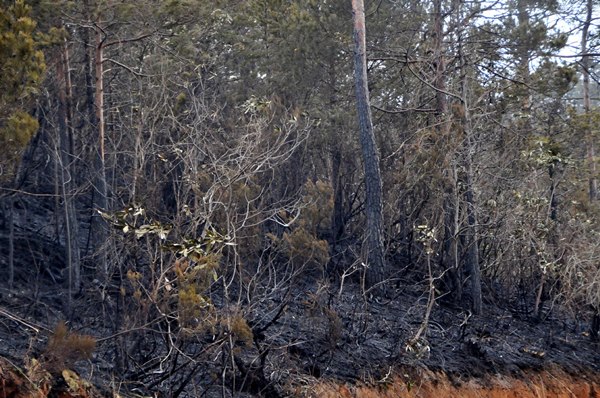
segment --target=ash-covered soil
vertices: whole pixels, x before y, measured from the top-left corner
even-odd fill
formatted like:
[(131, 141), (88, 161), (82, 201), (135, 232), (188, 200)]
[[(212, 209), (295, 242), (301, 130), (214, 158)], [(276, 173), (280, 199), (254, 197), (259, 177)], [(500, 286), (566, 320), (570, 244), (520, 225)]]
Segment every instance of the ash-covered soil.
[[(114, 301), (102, 299), (100, 291), (91, 284), (73, 299), (71, 312), (67, 314), (68, 300), (65, 290), (46, 277), (41, 276), (28, 284), (21, 281), (11, 292), (4, 285), (0, 291), (0, 356), (24, 367), (30, 358), (44, 358), (48, 339), (57, 323), (65, 318), (71, 331), (94, 336), (98, 342), (92, 359), (80, 361), (71, 365), (108, 395), (111, 389), (123, 395), (131, 391), (149, 395), (160, 392), (165, 396), (263, 396), (267, 397), (290, 396), (308, 386), (332, 382), (350, 385), (378, 385), (399, 375), (422, 371), (443, 373), (450, 381), (459, 384), (472, 378), (483, 379), (490, 375), (504, 375), (518, 378), (533, 371), (560, 369), (573, 376), (596, 375), (600, 372), (600, 345), (589, 338), (587, 324), (561, 311), (558, 303), (546, 307), (541, 319), (533, 319), (516, 307), (495, 305), (488, 301), (481, 317), (440, 300), (435, 302), (426, 330), (419, 339), (413, 338), (422, 325), (427, 306), (427, 293), (422, 285), (398, 282), (384, 297), (363, 294), (359, 284), (347, 281), (341, 288), (340, 283), (316, 279), (300, 281), (288, 289), (270, 295), (249, 308), (244, 316), (253, 332), (252, 341), (232, 343), (235, 349), (228, 351), (216, 336), (205, 336), (191, 341), (173, 333), (172, 348), (182, 350), (178, 359), (158, 346), (167, 329), (159, 325), (116, 333), (106, 315), (118, 310)], [(127, 365), (117, 364), (118, 347), (131, 346)], [(179, 368), (183, 376), (175, 376)]]

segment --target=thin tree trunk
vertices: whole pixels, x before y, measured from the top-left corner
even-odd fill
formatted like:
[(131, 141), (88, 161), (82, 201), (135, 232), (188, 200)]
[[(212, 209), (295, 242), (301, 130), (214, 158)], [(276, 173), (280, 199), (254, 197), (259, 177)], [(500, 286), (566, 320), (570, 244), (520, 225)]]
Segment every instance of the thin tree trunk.
[[(437, 104), (436, 109), (438, 118), (443, 118), (447, 112), (447, 107), (448, 109), (446, 94), (444, 93), (446, 90), (445, 76), (446, 68), (443, 50), (443, 18), (441, 6), (441, 0), (434, 0), (434, 11), (433, 15), (434, 19), (433, 34), (433, 59), (435, 70), (435, 76), (433, 84), (436, 90), (436, 98)], [(449, 124), (442, 120), (443, 125), (439, 128), (444, 131), (441, 132), (446, 134)]]
[(8, 258), (8, 267), (9, 271), (8, 280), (9, 290), (12, 290), (14, 285), (14, 275), (15, 271), (14, 266), (14, 242), (15, 238), (14, 227), (14, 200), (10, 195), (5, 201), (5, 208), (7, 219), (9, 234), (8, 249), (9, 253)]
[(57, 64), (57, 75), (59, 79), (59, 88), (58, 141), (56, 147), (58, 160), (57, 164), (61, 187), (60, 192), (63, 202), (66, 255), (68, 271), (69, 301), (72, 294), (80, 290), (80, 257), (77, 236), (78, 223), (72, 197), (73, 186), (72, 177), (72, 151), (71, 104), (71, 84), (68, 45), (64, 43), (61, 58)]
[(592, 340), (593, 341), (597, 341), (599, 340), (600, 328), (600, 308), (594, 307), (593, 308), (594, 313), (593, 314), (592, 321), (590, 329), (590, 336)]
[[(92, 53), (95, 53), (94, 47), (90, 33), (91, 29), (87, 26), (82, 28), (83, 30), (81, 34), (83, 40), (84, 54), (84, 71), (86, 88), (85, 91), (85, 99), (86, 97), (85, 107), (87, 115), (88, 123), (93, 132), (97, 131), (97, 124), (95, 107), (94, 82), (94, 68), (92, 58)], [(90, 254), (94, 249), (92, 243), (92, 235), (101, 221), (94, 208), (97, 195), (95, 186), (92, 187), (91, 203), (92, 213), (90, 217), (90, 226), (84, 251), (86, 254)], [(92, 26), (92, 12), (89, 0), (83, 0), (84, 8), (88, 25)], [(94, 161), (96, 161), (96, 155), (94, 150)], [(93, 182), (95, 183), (95, 176)]]
[[(95, 31), (95, 110), (98, 135), (98, 143), (96, 165), (96, 189), (97, 199), (96, 204), (99, 210), (108, 211), (107, 188), (105, 158), (105, 129), (104, 106), (104, 82), (103, 75), (104, 71), (103, 67), (104, 59), (104, 42), (103, 33), (97, 25)], [(95, 215), (96, 225), (96, 236), (99, 264), (97, 272), (100, 280), (106, 282), (108, 278), (108, 263), (106, 250), (107, 232), (106, 226), (101, 218)]]
[(585, 115), (587, 116), (588, 122), (586, 138), (587, 144), (587, 157), (589, 172), (589, 200), (594, 202), (597, 198), (597, 187), (595, 153), (595, 149), (594, 140), (591, 134), (591, 121), (589, 116), (591, 110), (590, 87), (590, 56), (586, 55), (588, 51), (589, 28), (591, 24), (592, 16), (592, 0), (587, 0), (586, 5), (587, 10), (586, 19), (583, 25), (581, 43), (582, 59), (581, 63), (583, 79), (583, 103)]
[[(461, 265), (458, 258), (458, 244), (457, 239), (459, 227), (459, 202), (457, 185), (458, 180), (455, 163), (444, 159), (443, 164), (445, 179), (444, 199), (443, 203), (444, 223), (444, 240), (442, 246), (441, 260), (444, 268), (448, 273), (452, 285), (454, 300), (461, 303), (463, 294), (462, 287), (462, 274)], [(442, 0), (435, 0), (433, 4), (433, 29), (432, 33), (433, 49), (433, 61), (435, 72), (433, 86), (436, 90), (436, 117), (435, 124), (438, 135), (444, 146), (448, 146), (451, 142), (450, 125), (448, 118), (448, 101), (445, 93), (446, 89), (446, 64), (444, 56)]]
[[(335, 248), (339, 240), (344, 235), (345, 223), (343, 188), (341, 173), (343, 156), (341, 143), (339, 141), (339, 137), (337, 121), (332, 117), (332, 125), (331, 138), (332, 148), (331, 153), (332, 175), (333, 203), (333, 210), (331, 226), (331, 232), (333, 244), (333, 248)], [(337, 86), (337, 78), (335, 64), (335, 55), (334, 51), (330, 51), (329, 56), (329, 66), (328, 70), (329, 74), (329, 103), (332, 109), (337, 105), (337, 96), (335, 90)]]
[[(517, 79), (524, 83), (530, 82), (530, 70), (529, 66), (530, 58), (530, 50), (527, 45), (521, 45), (517, 47)], [(530, 17), (529, 12), (527, 9), (527, 0), (517, 0), (517, 14), (519, 26), (519, 31), (523, 34), (529, 34), (530, 26)], [(523, 112), (529, 112), (531, 108), (532, 102), (531, 95), (528, 87), (522, 84), (523, 93), (521, 101), (521, 107)], [(526, 120), (526, 129), (529, 125), (528, 118)]]
[(365, 205), (367, 221), (366, 237), (367, 251), (367, 265), (365, 281), (368, 288), (373, 287), (379, 284), (385, 279), (386, 267), (384, 253), (382, 207), (382, 184), (379, 167), (379, 161), (373, 129), (368, 88), (366, 53), (366, 37), (364, 4), (363, 0), (352, 0), (355, 53), (354, 57), (355, 75), (355, 83), (359, 124), (359, 135), (364, 165), (366, 192), (366, 201)]
[(342, 155), (340, 147), (335, 147), (332, 152), (332, 168), (333, 208), (331, 231), (334, 248), (336, 246), (339, 240), (343, 235), (345, 230), (343, 200), (343, 187), (341, 179), (341, 173)]
[[(467, 226), (465, 234), (466, 246), (465, 267), (470, 277), (469, 290), (471, 302), (471, 309), (474, 314), (480, 314), (482, 311), (482, 299), (481, 276), (478, 241), (478, 233), (477, 228), (478, 222), (474, 184), (473, 158), (475, 151), (475, 142), (471, 126), (471, 117), (469, 105), (469, 101), (467, 61), (464, 52), (462, 36), (463, 32), (462, 27), (459, 32), (458, 41), (458, 51), (460, 60), (461, 100), (462, 112), (460, 115), (460, 123), (464, 134), (465, 154), (464, 159), (465, 179), (464, 183), (465, 187), (464, 195), (466, 204), (467, 218)], [(458, 11), (460, 19), (460, 14), (462, 2), (460, 2)]]
[(448, 184), (448, 188), (444, 190), (443, 212), (444, 216), (444, 235), (442, 247), (441, 264), (442, 268), (448, 272), (449, 286), (455, 303), (460, 304), (462, 300), (462, 271), (460, 265), (458, 253), (458, 244), (457, 240), (460, 221), (458, 201), (455, 188), (457, 178), (455, 168), (452, 172), (452, 181)]
[(471, 153), (473, 146), (472, 141), (472, 137), (467, 137), (468, 142), (468, 154), (466, 160), (466, 185), (465, 198), (467, 205), (467, 220), (468, 224), (467, 233), (467, 253), (465, 261), (465, 266), (469, 273), (471, 279), (470, 284), (471, 304), (472, 312), (477, 315), (481, 313), (482, 307), (481, 269), (480, 269), (477, 226), (478, 222), (477, 219), (476, 204), (473, 186), (473, 175)]

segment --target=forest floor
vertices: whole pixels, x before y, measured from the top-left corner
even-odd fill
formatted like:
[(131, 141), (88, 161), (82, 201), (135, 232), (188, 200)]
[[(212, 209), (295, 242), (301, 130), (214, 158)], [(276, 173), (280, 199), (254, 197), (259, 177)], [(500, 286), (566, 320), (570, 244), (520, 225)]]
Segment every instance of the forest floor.
[[(350, 397), (571, 397), (600, 397), (600, 345), (589, 338), (586, 323), (574, 320), (556, 306), (550, 310), (547, 306), (542, 319), (533, 319), (515, 308), (494, 304), (490, 299), (484, 306), (484, 316), (474, 316), (469, 312), (440, 301), (433, 306), (430, 322), (423, 336), (415, 340), (415, 334), (422, 324), (427, 305), (427, 298), (422, 285), (400, 282), (388, 298), (364, 297), (358, 285), (347, 283), (342, 290), (330, 283), (304, 281), (296, 285), (293, 292), (287, 294), (286, 311), (264, 331), (261, 342), (271, 347), (263, 372), (271, 385), (261, 396)], [(0, 289), (0, 398), (36, 396), (73, 397), (112, 396), (121, 382), (105, 363), (110, 361), (111, 342), (97, 325), (98, 311), (89, 295), (79, 295), (72, 304), (78, 316), (68, 324), (71, 329), (93, 335), (99, 340), (93, 358), (79, 363), (75, 368), (82, 379), (72, 373), (62, 371), (45, 373), (38, 369), (55, 326), (64, 316), (66, 295), (62, 288), (38, 281), (30, 284), (22, 283), (10, 292), (4, 285)], [(275, 297), (272, 302), (263, 303), (247, 315), (256, 324), (268, 322), (268, 315), (280, 304)], [(223, 389), (202, 386), (205, 397), (224, 396)], [(259, 355), (251, 349), (242, 355), (250, 361)], [(253, 396), (253, 394), (228, 391), (229, 396)], [(154, 396), (155, 391), (144, 391), (144, 396)], [(124, 388), (117, 396), (128, 396)], [(84, 378), (99, 388), (94, 389)]]

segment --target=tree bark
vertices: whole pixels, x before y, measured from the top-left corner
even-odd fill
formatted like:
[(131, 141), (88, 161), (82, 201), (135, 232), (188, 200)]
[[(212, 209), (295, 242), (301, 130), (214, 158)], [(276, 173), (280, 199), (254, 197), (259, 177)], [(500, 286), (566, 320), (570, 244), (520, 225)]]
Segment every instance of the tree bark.
[[(459, 202), (457, 186), (456, 167), (444, 159), (442, 164), (445, 186), (443, 194), (444, 198), (443, 205), (444, 238), (440, 256), (443, 268), (448, 271), (449, 278), (454, 299), (457, 303), (462, 300), (462, 271), (458, 259), (458, 245), (457, 241), (459, 226)], [(432, 32), (433, 52), (433, 68), (435, 72), (433, 84), (436, 98), (436, 118), (434, 123), (438, 138), (444, 146), (448, 145), (450, 140), (449, 123), (447, 119), (448, 103), (447, 104), (445, 75), (446, 69), (443, 47), (443, 25), (442, 4), (441, 0), (435, 0), (433, 4), (433, 28)]]
[(462, 37), (463, 30), (461, 29), (458, 40), (461, 74), (461, 92), (463, 111), (463, 116), (461, 122), (464, 134), (466, 147), (466, 152), (464, 160), (465, 172), (465, 193), (464, 193), (467, 209), (467, 226), (466, 233), (467, 249), (465, 262), (465, 266), (469, 273), (470, 281), (471, 308), (473, 313), (477, 315), (482, 313), (482, 298), (481, 275), (480, 261), (478, 239), (478, 225), (477, 206), (474, 185), (473, 157), (475, 153), (475, 140), (471, 126), (471, 114), (469, 104), (469, 99), (467, 61), (464, 51)]
[[(98, 139), (98, 146), (97, 150), (95, 187), (97, 199), (95, 204), (99, 210), (108, 211), (107, 184), (106, 178), (105, 155), (105, 130), (104, 107), (104, 81), (103, 77), (104, 71), (103, 65), (104, 61), (104, 40), (103, 33), (99, 25), (99, 17), (97, 17), (95, 31), (95, 57), (94, 61), (95, 69), (95, 116), (97, 125)], [(99, 243), (96, 248), (98, 252), (98, 268), (97, 273), (100, 280), (106, 282), (108, 278), (108, 263), (105, 245), (107, 238), (107, 229), (105, 224), (99, 216), (94, 214), (96, 229), (96, 236), (95, 241)]]
[(581, 62), (583, 81), (583, 102), (584, 112), (588, 120), (587, 135), (586, 133), (587, 149), (586, 154), (588, 163), (589, 173), (589, 200), (594, 202), (597, 198), (597, 187), (595, 153), (595, 149), (594, 140), (591, 134), (591, 130), (590, 126), (591, 121), (589, 117), (591, 108), (590, 89), (590, 56), (587, 55), (588, 51), (589, 30), (592, 18), (592, 0), (586, 0), (586, 19), (583, 25), (581, 43), (581, 51), (583, 55)]
[(456, 185), (457, 177), (456, 168), (450, 171), (452, 174), (452, 180), (444, 191), (443, 211), (444, 217), (444, 235), (442, 247), (441, 264), (442, 268), (448, 272), (448, 277), (449, 289), (452, 293), (453, 299), (456, 304), (461, 304), (462, 300), (463, 292), (462, 268), (460, 264), (458, 252), (458, 232), (460, 228), (460, 214), (459, 199), (457, 196)]
[(364, 4), (363, 0), (352, 0), (355, 52), (354, 56), (355, 76), (355, 84), (359, 125), (359, 135), (364, 165), (366, 196), (365, 208), (367, 221), (366, 236), (367, 258), (367, 267), (365, 275), (366, 286), (370, 288), (380, 284), (385, 279), (386, 267), (384, 253), (382, 207), (382, 182), (379, 167), (379, 162), (372, 122), (368, 85), (366, 55), (366, 37)]
[(8, 226), (9, 233), (8, 240), (8, 252), (8, 267), (9, 271), (8, 280), (9, 290), (13, 291), (12, 290), (14, 285), (14, 244), (15, 237), (14, 226), (14, 200), (12, 196), (10, 196), (5, 199), (5, 203), (4, 203)]
[(60, 179), (60, 192), (63, 202), (63, 211), (65, 231), (65, 245), (68, 273), (69, 298), (80, 289), (81, 273), (79, 246), (77, 236), (78, 222), (72, 195), (73, 179), (72, 162), (73, 156), (72, 151), (71, 112), (71, 84), (68, 45), (64, 43), (61, 58), (57, 64), (57, 73), (59, 80), (59, 86), (58, 139), (56, 151), (57, 161), (57, 174)]
[[(529, 65), (530, 59), (530, 47), (527, 43), (526, 35), (530, 34), (530, 17), (526, 0), (517, 0), (517, 13), (519, 33), (521, 34), (520, 38), (524, 42), (517, 46), (517, 79), (524, 83), (530, 82), (530, 69)], [(523, 94), (521, 100), (521, 108), (523, 112), (530, 112), (532, 103), (531, 94), (529, 88), (523, 84)], [(526, 125), (526, 129), (528, 129), (529, 123), (527, 120)]]
[[(443, 18), (441, 6), (441, 0), (434, 0), (434, 11), (433, 15), (434, 19), (433, 30), (433, 58), (435, 73), (435, 78), (433, 85), (436, 90), (436, 98), (437, 104), (436, 108), (438, 116), (441, 118), (446, 114), (448, 105), (446, 95), (444, 92), (446, 91), (445, 76), (446, 68), (443, 50)], [(448, 124), (442, 120), (443, 126), (442, 128), (447, 130)]]
[[(342, 174), (341, 176), (343, 155), (340, 139), (339, 127), (336, 119), (332, 116), (331, 147), (332, 182), (333, 196), (333, 207), (331, 227), (331, 233), (334, 251), (344, 233), (345, 227), (345, 215), (343, 189)], [(329, 79), (329, 106), (334, 109), (338, 101), (336, 93), (337, 81), (337, 76), (335, 62), (335, 53), (332, 49), (329, 53), (328, 77)]]
[(593, 313), (591, 325), (590, 330), (590, 336), (592, 341), (598, 341), (600, 336), (600, 309), (595, 307), (593, 307), (593, 309), (594, 313)]

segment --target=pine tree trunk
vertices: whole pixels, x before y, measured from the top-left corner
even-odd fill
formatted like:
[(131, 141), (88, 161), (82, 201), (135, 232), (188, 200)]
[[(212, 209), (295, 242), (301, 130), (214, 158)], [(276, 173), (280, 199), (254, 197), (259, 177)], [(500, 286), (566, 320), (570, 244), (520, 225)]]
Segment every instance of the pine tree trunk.
[[(460, 302), (462, 298), (462, 274), (461, 265), (458, 260), (458, 247), (457, 238), (459, 227), (459, 205), (456, 170), (450, 163), (445, 161), (439, 166), (444, 168), (444, 197), (443, 204), (444, 238), (441, 250), (441, 260), (443, 268), (448, 271), (453, 295), (456, 302)], [(448, 118), (448, 104), (445, 92), (446, 88), (445, 74), (446, 70), (443, 47), (443, 25), (442, 4), (441, 0), (435, 0), (433, 4), (433, 29), (432, 33), (433, 51), (433, 64), (435, 72), (433, 86), (436, 91), (436, 113), (435, 128), (438, 134), (438, 139), (442, 141), (444, 146), (450, 142), (450, 124)]]
[(449, 289), (452, 293), (453, 299), (456, 304), (461, 304), (463, 292), (462, 289), (462, 270), (459, 262), (457, 237), (458, 235), (460, 215), (458, 201), (455, 188), (456, 184), (456, 173), (453, 171), (452, 181), (444, 191), (443, 211), (444, 217), (444, 234), (442, 248), (442, 253), (440, 257), (442, 269), (447, 270), (448, 276)]
[(588, 49), (589, 30), (592, 18), (592, 0), (587, 0), (586, 5), (587, 10), (586, 17), (582, 30), (581, 49), (583, 55), (581, 63), (583, 80), (583, 103), (585, 115), (588, 117), (588, 131), (586, 135), (587, 147), (587, 157), (589, 172), (589, 198), (592, 202), (597, 199), (597, 184), (596, 173), (595, 150), (594, 138), (591, 135), (591, 121), (589, 117), (591, 108), (590, 89), (590, 57), (587, 53)]
[(341, 173), (342, 155), (340, 147), (335, 147), (332, 152), (332, 175), (333, 201), (333, 209), (331, 231), (334, 247), (336, 246), (339, 240), (343, 235), (345, 230), (343, 200), (343, 187), (341, 179)]
[(78, 224), (72, 192), (73, 181), (72, 162), (73, 156), (72, 151), (71, 112), (71, 83), (69, 65), (69, 55), (68, 48), (65, 42), (61, 58), (57, 64), (57, 75), (60, 82), (59, 86), (58, 139), (56, 151), (58, 167), (57, 173), (60, 180), (60, 193), (62, 197), (63, 203), (64, 227), (67, 265), (68, 271), (69, 297), (80, 290), (80, 273), (81, 269), (79, 247), (77, 236)]
[[(331, 154), (333, 201), (333, 210), (331, 226), (331, 233), (334, 250), (339, 240), (344, 235), (345, 225), (344, 203), (343, 190), (343, 186), (341, 174), (343, 156), (341, 143), (339, 141), (338, 125), (333, 117), (331, 136), (332, 146)], [(337, 86), (337, 77), (335, 65), (335, 55), (334, 51), (330, 51), (329, 56), (328, 74), (329, 80), (329, 104), (333, 110), (338, 101), (335, 89)]]
[(482, 310), (482, 297), (481, 274), (477, 227), (478, 223), (477, 208), (474, 185), (473, 157), (475, 152), (475, 142), (471, 125), (471, 116), (469, 105), (469, 98), (467, 65), (467, 61), (464, 51), (462, 37), (463, 30), (460, 30), (458, 40), (458, 48), (460, 61), (461, 99), (462, 104), (461, 125), (464, 134), (465, 154), (464, 159), (465, 179), (464, 184), (465, 188), (464, 195), (466, 204), (467, 218), (467, 226), (465, 235), (467, 247), (465, 261), (465, 266), (470, 278), (469, 288), (471, 301), (471, 309), (474, 314), (481, 314)]
[[(532, 101), (530, 89), (524, 85), (530, 81), (530, 69), (529, 64), (531, 59), (530, 50), (527, 45), (521, 45), (517, 47), (517, 65), (516, 76), (519, 81), (522, 82), (521, 109), (523, 112), (527, 112), (531, 111)], [(518, 25), (519, 31), (525, 34), (529, 34), (530, 28), (530, 17), (529, 12), (527, 9), (527, 0), (517, 0)], [(525, 130), (529, 130), (529, 119), (526, 119)]]
[[(379, 167), (379, 161), (373, 129), (368, 88), (366, 53), (366, 38), (364, 4), (362, 0), (352, 0), (354, 28), (354, 38), (355, 52), (354, 56), (355, 76), (355, 84), (359, 125), (359, 135), (364, 165), (366, 192), (366, 201), (365, 206), (367, 222), (366, 235), (367, 258), (366, 281), (366, 286), (370, 288), (380, 284), (385, 278), (386, 267), (384, 253), (382, 207), (382, 184)], [(384, 287), (379, 285), (379, 289)]]
[[(95, 32), (95, 58), (94, 62), (95, 68), (95, 108), (98, 137), (98, 143), (96, 163), (95, 191), (96, 197), (96, 207), (100, 210), (105, 211), (109, 210), (108, 206), (106, 173), (105, 160), (105, 129), (104, 106), (104, 81), (103, 76), (104, 70), (103, 66), (104, 60), (104, 43), (103, 34), (100, 28), (96, 27)], [(97, 273), (100, 280), (106, 282), (108, 278), (108, 263), (106, 249), (105, 245), (107, 240), (107, 229), (103, 220), (95, 214), (95, 241), (99, 243), (96, 248), (98, 252), (98, 268)]]

